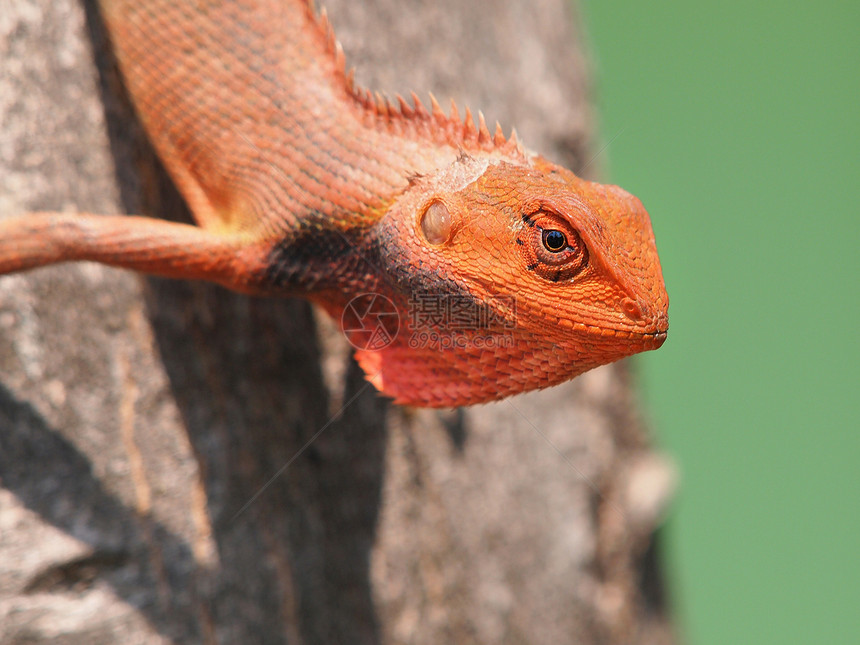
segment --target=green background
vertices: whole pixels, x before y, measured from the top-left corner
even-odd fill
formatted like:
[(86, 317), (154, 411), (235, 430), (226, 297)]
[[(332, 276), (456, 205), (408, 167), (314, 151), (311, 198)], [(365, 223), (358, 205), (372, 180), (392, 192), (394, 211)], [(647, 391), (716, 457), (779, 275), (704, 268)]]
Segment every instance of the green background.
[(641, 198), (652, 216), (670, 299), (670, 334), (664, 348), (638, 361), (659, 443), (679, 464), (682, 479), (664, 539), (674, 605), (683, 640), (694, 645), (860, 643), (860, 322), (860, 2), (652, 2), (588, 0), (582, 8), (590, 40), (602, 138), (610, 144), (599, 162), (607, 176)]

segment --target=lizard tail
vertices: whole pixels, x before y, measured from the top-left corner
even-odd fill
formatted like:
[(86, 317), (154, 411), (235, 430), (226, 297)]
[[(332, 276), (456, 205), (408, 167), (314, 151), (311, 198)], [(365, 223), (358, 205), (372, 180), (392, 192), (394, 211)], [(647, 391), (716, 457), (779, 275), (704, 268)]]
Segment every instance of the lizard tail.
[(268, 245), (255, 243), (243, 236), (219, 234), (193, 226), (140, 216), (49, 213), (31, 213), (20, 216), (0, 219), (0, 275), (65, 261), (93, 261), (163, 277), (212, 281), (232, 289), (248, 293), (257, 293), (255, 278), (263, 269)]

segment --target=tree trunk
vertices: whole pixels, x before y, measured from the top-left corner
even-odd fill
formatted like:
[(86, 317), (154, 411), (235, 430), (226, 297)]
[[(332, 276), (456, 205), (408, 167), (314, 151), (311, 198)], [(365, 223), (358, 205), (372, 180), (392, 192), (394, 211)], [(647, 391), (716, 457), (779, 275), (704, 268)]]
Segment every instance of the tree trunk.
[[(151, 279), (96, 265), (79, 263), (0, 278), (0, 642), (5, 643), (665, 643), (672, 642), (651, 538), (668, 494), (670, 469), (649, 449), (623, 364), (596, 370), (564, 386), (485, 406), (451, 411), (413, 410), (390, 405), (364, 382), (335, 326), (303, 302), (246, 298), (213, 286)], [(146, 213), (188, 220), (184, 205), (155, 159), (127, 103), (97, 11), (89, 0), (17, 0), (0, 8), (0, 216), (38, 210)], [(329, 0), (326, 6), (360, 83), (390, 93), (426, 90), (484, 110), (489, 120), (514, 125), (528, 146), (587, 174), (592, 145), (585, 61), (566, 0), (495, 0), (481, 3)]]

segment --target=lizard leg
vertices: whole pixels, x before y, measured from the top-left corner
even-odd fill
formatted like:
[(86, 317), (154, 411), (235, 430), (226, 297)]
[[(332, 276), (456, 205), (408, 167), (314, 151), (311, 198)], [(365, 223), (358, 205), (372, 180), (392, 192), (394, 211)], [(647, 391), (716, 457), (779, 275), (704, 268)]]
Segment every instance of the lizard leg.
[(60, 262), (87, 260), (164, 277), (211, 281), (235, 290), (250, 293), (258, 292), (259, 277), (264, 269), (266, 254), (271, 244), (247, 234), (228, 235), (210, 232), (195, 226), (140, 216), (49, 213), (32, 213), (0, 220), (0, 275)]

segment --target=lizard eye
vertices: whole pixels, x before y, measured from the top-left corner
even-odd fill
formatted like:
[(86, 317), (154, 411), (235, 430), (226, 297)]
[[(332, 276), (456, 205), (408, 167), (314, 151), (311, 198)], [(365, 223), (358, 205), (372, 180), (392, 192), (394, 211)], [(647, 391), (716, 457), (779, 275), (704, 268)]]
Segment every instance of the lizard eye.
[(584, 269), (588, 261), (588, 252), (578, 233), (564, 220), (556, 215), (545, 211), (539, 211), (533, 214), (523, 216), (524, 226), (516, 240), (527, 269), (536, 273), (544, 279), (553, 282), (568, 280), (574, 277)]

